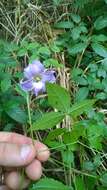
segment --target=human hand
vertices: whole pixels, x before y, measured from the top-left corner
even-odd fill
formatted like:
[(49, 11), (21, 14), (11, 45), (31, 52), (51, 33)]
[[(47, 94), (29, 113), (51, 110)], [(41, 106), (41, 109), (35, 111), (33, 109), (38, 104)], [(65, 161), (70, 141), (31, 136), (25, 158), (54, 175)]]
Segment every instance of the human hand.
[(37, 180), (41, 177), (42, 173), (42, 166), (41, 162), (42, 162), (46, 161), (49, 157), (49, 153), (48, 147), (38, 141), (34, 141), (34, 146), (32, 143), (32, 139), (16, 133), (2, 132), (0, 132), (0, 166), (3, 166), (5, 171), (4, 178), (5, 185), (0, 186), (0, 190), (8, 190), (12, 189), (14, 190), (18, 190), (20, 189), (21, 181), (21, 173), (19, 172), (20, 168), (24, 168), (25, 172), (27, 177), (24, 177), (22, 185), (22, 189), (26, 188), (31, 180)]

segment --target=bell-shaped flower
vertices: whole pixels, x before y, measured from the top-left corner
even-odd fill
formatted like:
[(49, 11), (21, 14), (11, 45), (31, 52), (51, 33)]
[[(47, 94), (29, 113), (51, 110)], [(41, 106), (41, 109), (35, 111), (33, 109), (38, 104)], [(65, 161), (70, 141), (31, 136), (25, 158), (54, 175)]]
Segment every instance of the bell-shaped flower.
[(20, 83), (21, 88), (25, 91), (33, 91), (33, 92), (37, 97), (37, 95), (46, 91), (46, 82), (53, 83), (56, 81), (55, 76), (55, 72), (52, 70), (45, 69), (45, 68), (42, 63), (38, 60), (36, 60), (31, 63), (33, 64), (29, 64), (24, 70), (24, 79), (21, 80)]

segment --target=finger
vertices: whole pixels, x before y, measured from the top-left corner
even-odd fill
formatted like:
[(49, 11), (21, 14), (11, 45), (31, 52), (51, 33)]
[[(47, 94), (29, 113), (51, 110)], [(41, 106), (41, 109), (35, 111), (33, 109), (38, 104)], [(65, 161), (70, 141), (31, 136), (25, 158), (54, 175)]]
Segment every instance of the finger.
[(42, 173), (42, 168), (41, 163), (37, 160), (36, 159), (32, 161), (33, 162), (29, 164), (25, 169), (25, 171), (28, 177), (32, 180), (37, 180), (41, 177)]
[(5, 180), (6, 185), (12, 190), (17, 190), (26, 188), (28, 186), (30, 182), (30, 180), (22, 176), (21, 175), (19, 172), (14, 171), (6, 175)]
[(0, 185), (0, 190), (10, 190), (7, 186), (3, 185), (1, 187)]
[(42, 162), (47, 161), (50, 155), (50, 152), (47, 146), (43, 144), (38, 141), (35, 142), (35, 146), (37, 153), (37, 154), (36, 158), (40, 161)]
[[(32, 143), (32, 139), (23, 135), (21, 135), (16, 133), (6, 132), (0, 132), (0, 142), (7, 142), (19, 144), (30, 144)], [(37, 153), (37, 159), (38, 159), (43, 162), (47, 160), (49, 158), (50, 154), (48, 147), (42, 143), (38, 141), (35, 141), (35, 146)]]
[(36, 155), (36, 151), (34, 146), (32, 145), (22, 145), (22, 146), (20, 145), (8, 143), (2, 142), (4, 143), (0, 143), (0, 165), (3, 166), (13, 167), (22, 166), (29, 164), (34, 159)]

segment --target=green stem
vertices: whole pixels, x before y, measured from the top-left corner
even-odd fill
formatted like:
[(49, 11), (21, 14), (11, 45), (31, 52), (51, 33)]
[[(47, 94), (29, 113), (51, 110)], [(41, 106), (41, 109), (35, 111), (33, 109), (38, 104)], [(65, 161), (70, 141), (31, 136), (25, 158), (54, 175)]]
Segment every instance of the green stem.
[(33, 137), (32, 124), (31, 114), (30, 109), (30, 97), (28, 93), (27, 94), (27, 104), (28, 116), (30, 128), (30, 135), (33, 141), (34, 138)]

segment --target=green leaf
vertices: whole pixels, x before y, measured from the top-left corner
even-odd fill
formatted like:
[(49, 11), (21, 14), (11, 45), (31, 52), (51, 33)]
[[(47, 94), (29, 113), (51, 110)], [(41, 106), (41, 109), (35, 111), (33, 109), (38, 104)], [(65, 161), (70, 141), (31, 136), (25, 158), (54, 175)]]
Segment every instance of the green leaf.
[(56, 59), (50, 58), (51, 59), (47, 59), (44, 61), (44, 65), (47, 67), (51, 66), (52, 68), (52, 66), (57, 68), (60, 67), (64, 67), (62, 66), (64, 65), (60, 64), (59, 63)]
[(97, 73), (98, 77), (106, 78), (106, 74), (107, 76), (105, 69), (101, 68), (97, 70), (99, 71)]
[(74, 80), (76, 80), (78, 76), (82, 74), (83, 72), (83, 70), (79, 68), (73, 68), (73, 70), (71, 72), (71, 78)]
[(27, 98), (27, 93), (21, 89), (20, 85), (18, 83), (15, 88), (16, 92), (20, 95), (24, 97), (26, 100)]
[(48, 136), (46, 137), (45, 142), (48, 141), (56, 139), (56, 137), (63, 135), (63, 133), (67, 130), (64, 128), (57, 128), (59, 129), (55, 129), (49, 132)]
[(100, 92), (96, 94), (96, 99), (101, 100), (106, 100), (107, 98), (107, 93), (101, 92)]
[(78, 24), (81, 20), (81, 17), (79, 15), (75, 14), (72, 13), (71, 16), (73, 21)]
[(51, 54), (51, 52), (49, 48), (47, 47), (49, 46), (43, 46), (45, 47), (40, 47), (38, 51), (38, 53), (43, 55), (46, 56), (50, 56)]
[(103, 129), (102, 125), (94, 124), (90, 123), (87, 129), (87, 134), (89, 139), (90, 137), (93, 138), (100, 136), (104, 135), (103, 134)]
[(44, 179), (40, 179), (35, 185), (34, 183), (30, 189), (31, 190), (73, 190), (72, 187), (69, 187), (65, 185), (61, 182), (53, 179), (51, 178), (42, 178)]
[(83, 165), (83, 169), (89, 171), (93, 171), (94, 169), (94, 164), (90, 161), (84, 161)]
[(88, 67), (90, 70), (90, 72), (96, 72), (98, 69), (98, 65), (96, 64), (91, 64), (91, 62), (88, 66)]
[(97, 43), (93, 43), (92, 45), (92, 49), (96, 52), (96, 54), (100, 55), (102, 57), (107, 58), (107, 51), (103, 45)]
[(79, 25), (81, 26), (75, 26), (77, 27), (73, 28), (71, 33), (73, 40), (77, 40), (80, 36), (81, 33), (87, 33), (88, 32), (86, 27), (83, 25)]
[(104, 133), (104, 127), (103, 129), (102, 124), (98, 124), (98, 123), (95, 124), (89, 123), (87, 129), (87, 137), (91, 147), (97, 149), (98, 150), (102, 150), (102, 146), (101, 141), (102, 143), (102, 137)]
[(64, 143), (60, 142), (57, 140), (53, 140), (51, 141), (47, 141), (45, 142), (44, 140), (44, 143), (48, 144), (47, 145), (55, 150), (61, 151), (66, 149), (66, 145)]
[(56, 84), (54, 84), (48, 83), (47, 86), (47, 90), (49, 103), (52, 107), (64, 112), (67, 112), (70, 107), (70, 95), (68, 91), (62, 87)]
[(17, 56), (21, 57), (26, 55), (27, 51), (27, 49), (26, 48), (22, 48), (18, 51)]
[(93, 35), (92, 37), (92, 41), (95, 42), (103, 42), (107, 41), (107, 36), (103, 34), (98, 34), (100, 35)]
[(101, 156), (102, 155), (98, 154), (96, 156), (95, 154), (94, 161), (94, 165), (96, 168), (100, 166), (101, 164)]
[(93, 137), (95, 138), (92, 137), (88, 138), (90, 145), (90, 147), (96, 149), (96, 150), (100, 150), (101, 152), (102, 148), (102, 144), (101, 141), (102, 143), (102, 138), (98, 136), (99, 137)]
[(11, 86), (11, 80), (8, 78), (6, 78), (2, 80), (1, 83), (1, 88), (2, 92), (6, 92)]
[(67, 165), (68, 165), (69, 168), (70, 164), (73, 164), (74, 166), (74, 155), (72, 151), (70, 150), (63, 150), (62, 152), (62, 156), (63, 162)]
[(84, 101), (77, 103), (76, 103), (69, 109), (69, 113), (72, 117), (76, 117), (81, 114), (85, 111), (92, 107), (92, 106), (95, 102), (95, 100), (84, 100)]
[(50, 46), (50, 48), (53, 52), (58, 53), (61, 51), (60, 48), (54, 40), (53, 42), (51, 42), (49, 46)]
[[(79, 137), (77, 131), (70, 131), (72, 132), (68, 132), (64, 133), (63, 137), (63, 141), (66, 146), (67, 146), (69, 150), (73, 151), (77, 150), (78, 146), (77, 145), (77, 141)], [(65, 150), (65, 149), (64, 148), (64, 150)]]
[(68, 52), (72, 55), (74, 55), (81, 52), (86, 49), (87, 45), (87, 43), (83, 43), (81, 42), (77, 44), (75, 44), (75, 45), (68, 48)]
[(74, 26), (73, 22), (69, 21), (63, 21), (56, 23), (54, 26), (55, 28), (68, 29), (75, 27)]
[(6, 48), (6, 50), (9, 52), (13, 52), (18, 50), (19, 48), (17, 44), (12, 42), (6, 45), (7, 50)]
[(87, 98), (89, 93), (89, 88), (87, 87), (83, 87), (79, 88), (79, 89), (76, 94), (75, 100), (78, 102), (83, 100)]
[(81, 76), (78, 76), (76, 80), (74, 81), (80, 85), (85, 86), (89, 83), (88, 82), (86, 78)]
[(13, 107), (11, 108), (6, 110), (6, 112), (8, 115), (9, 116), (14, 120), (20, 123), (25, 124), (27, 121), (27, 116), (25, 112), (19, 107)]
[(72, 29), (71, 35), (73, 40), (76, 40), (80, 38), (81, 31), (80, 31), (78, 27), (76, 27)]
[(40, 44), (36, 42), (31, 42), (33, 43), (28, 43), (30, 44), (26, 47), (27, 49), (28, 50), (32, 50), (33, 51), (37, 50), (40, 46)]
[(37, 51), (33, 53), (29, 58), (29, 62), (31, 65), (34, 60), (39, 60), (40, 58)]
[(107, 16), (101, 16), (99, 17), (98, 17), (94, 24), (95, 29), (98, 30), (102, 29), (106, 27), (107, 27)]
[(48, 129), (53, 127), (63, 120), (64, 116), (65, 115), (59, 112), (51, 112), (43, 114), (39, 120), (37, 122), (33, 123), (32, 131), (33, 130), (41, 130)]

